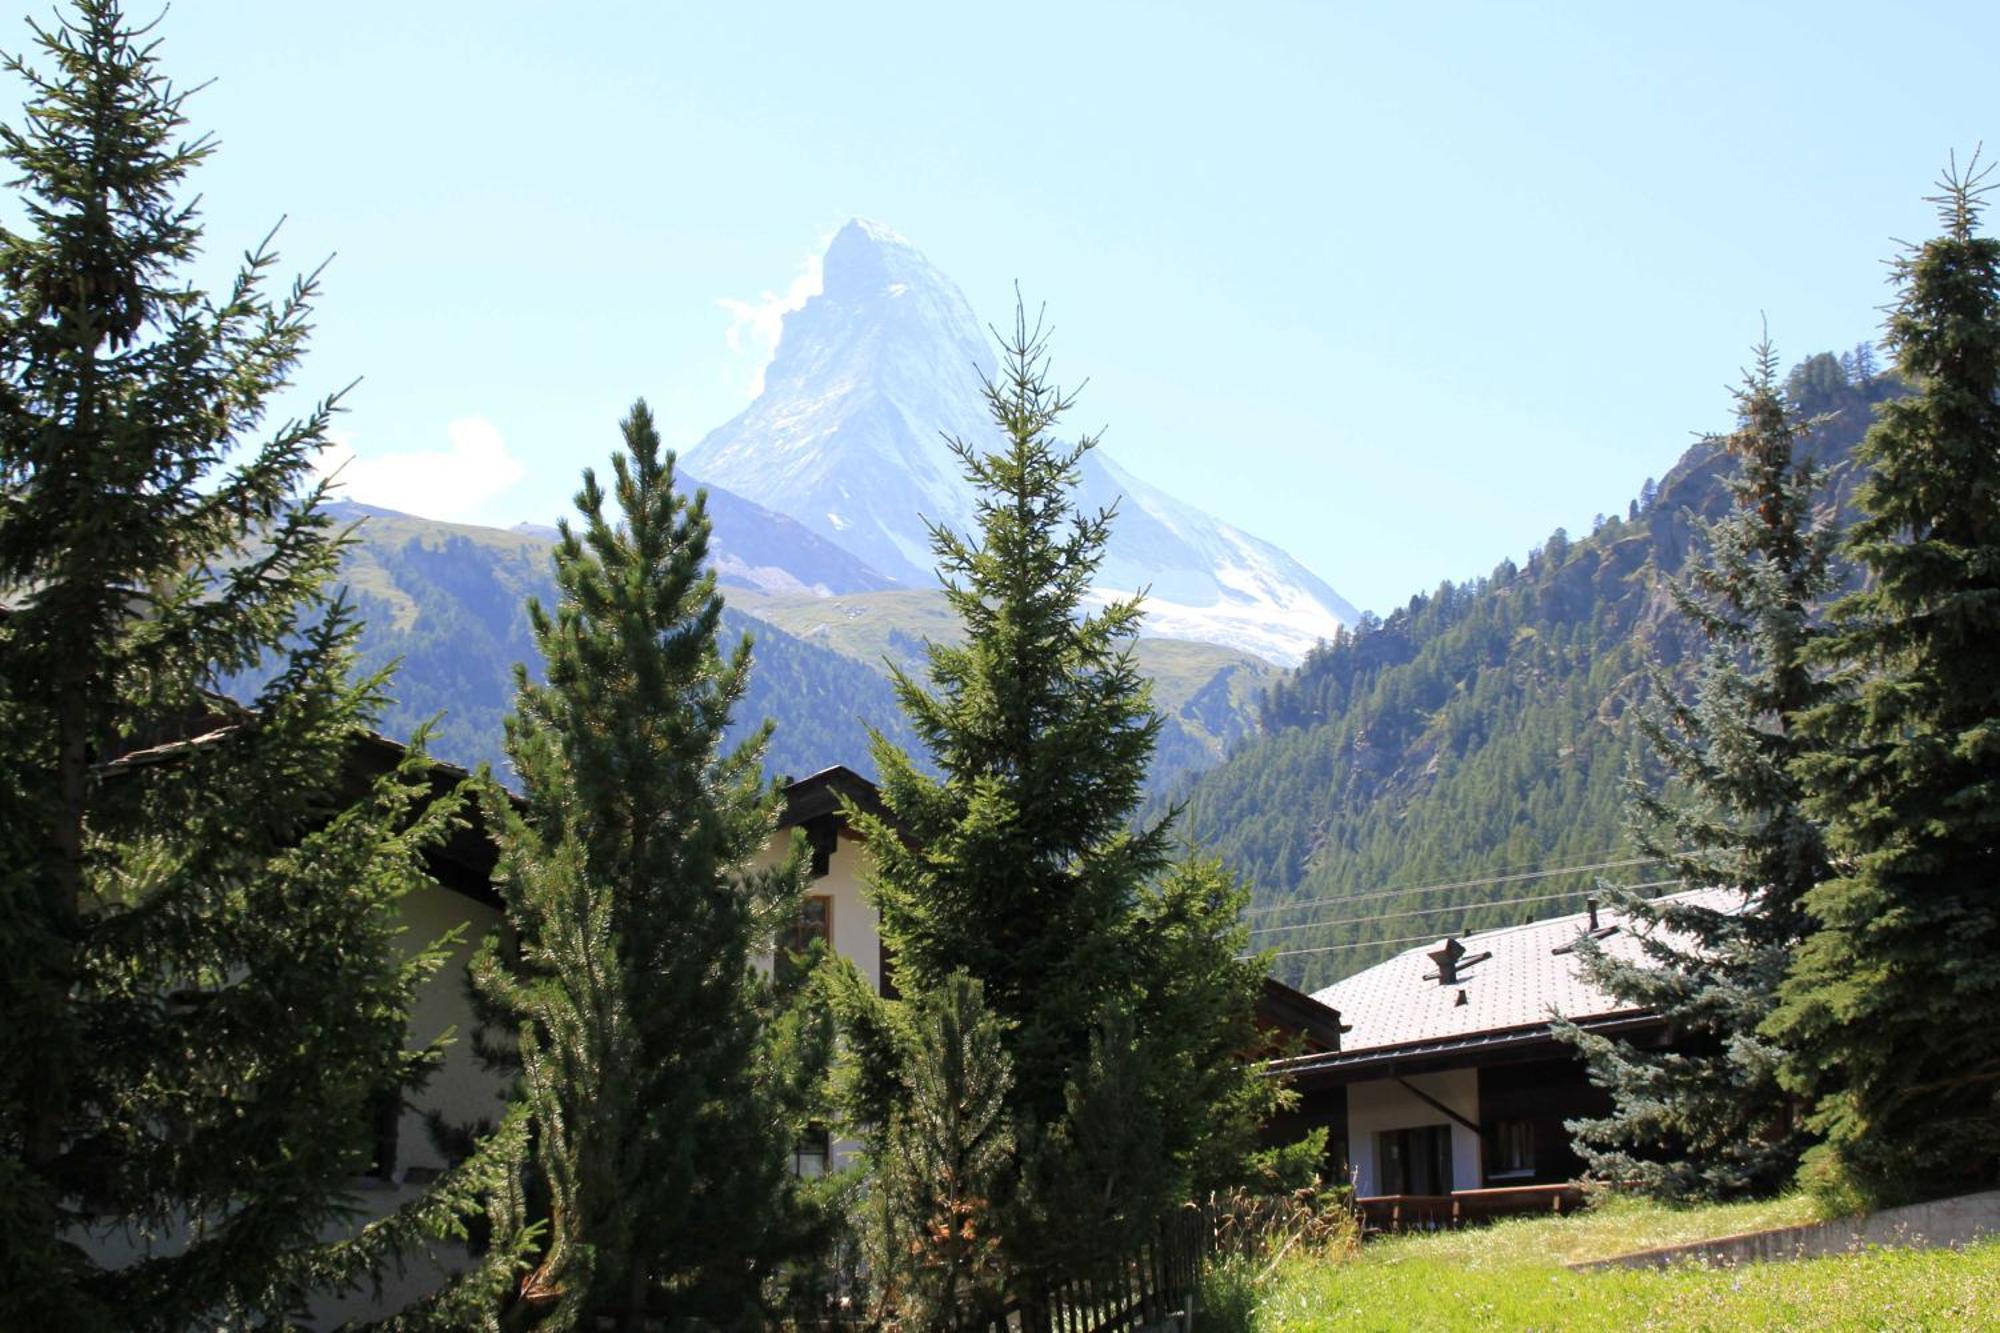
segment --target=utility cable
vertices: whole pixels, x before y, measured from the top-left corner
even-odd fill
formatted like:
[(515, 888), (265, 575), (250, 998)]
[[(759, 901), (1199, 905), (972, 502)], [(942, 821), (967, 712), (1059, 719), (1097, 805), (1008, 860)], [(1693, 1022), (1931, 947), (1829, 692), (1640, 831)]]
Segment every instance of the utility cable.
[[(1341, 918), (1261, 928), (1249, 932), (1250, 936), (1353, 925), (1460, 911), (1468, 912), (1480, 909), (1513, 906), (1589, 896), (1595, 889), (1581, 889), (1497, 901), (1457, 903), (1361, 917)], [(1682, 883), (1679, 878), (1646, 882), (1612, 885), (1607, 887), (1626, 890), (1641, 890)]]
[(1470, 888), (1488, 887), (1567, 875), (1590, 873), (1605, 870), (1627, 868), (1659, 862), (1669, 858), (1650, 856), (1528, 871), (1466, 880), (1388, 889), (1353, 895), (1341, 895), (1312, 900), (1248, 909), (1243, 916), (1248, 917), (1336, 904), (1344, 904), (1386, 898)]
[[(1435, 932), (1423, 935), (1390, 940), (1370, 940), (1278, 951), (1267, 955), (1273, 959), (1355, 949), (1436, 941), (1439, 937)], [(1316, 924), (1329, 926), (1350, 925), (1414, 915), (1426, 915), (1436, 911), (1464, 910), (1468, 912), (1483, 907), (1496, 907), (1584, 895), (1587, 891), (1487, 904), (1456, 904), (1446, 908), (1404, 913), (1393, 913), (1371, 918), (1362, 918)], [(1683, 883), (1679, 878), (1617, 886), (1633, 890), (1663, 887)], [(1483, 934), (1537, 924), (1533, 921), (1524, 921), (1499, 926), (1487, 927), (1472, 933)], [(1245, 958), (1258, 956), (1254, 953), (1239, 956)]]

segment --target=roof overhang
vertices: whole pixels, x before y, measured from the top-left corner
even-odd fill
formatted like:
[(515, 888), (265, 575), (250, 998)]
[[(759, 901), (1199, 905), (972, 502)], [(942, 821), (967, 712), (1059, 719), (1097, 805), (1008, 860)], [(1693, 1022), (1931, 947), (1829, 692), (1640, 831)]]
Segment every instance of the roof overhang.
[[(1301, 1088), (1333, 1087), (1356, 1082), (1461, 1068), (1513, 1063), (1575, 1055), (1575, 1048), (1557, 1037), (1550, 1022), (1360, 1050), (1316, 1053), (1268, 1063), (1263, 1072), (1286, 1079)], [(1598, 1035), (1635, 1036), (1665, 1032), (1667, 1023), (1655, 1013), (1634, 1010), (1575, 1020), (1580, 1028)]]
[(1287, 1032), (1301, 1034), (1317, 1054), (1339, 1052), (1343, 1027), (1339, 1011), (1273, 978), (1265, 977), (1255, 1007), (1255, 1015), (1260, 1024)]
[(785, 804), (778, 821), (781, 828), (800, 826), (828, 815), (840, 816), (848, 801), (865, 813), (886, 819), (891, 818), (875, 784), (845, 765), (835, 765), (799, 779), (787, 782), (784, 787)]

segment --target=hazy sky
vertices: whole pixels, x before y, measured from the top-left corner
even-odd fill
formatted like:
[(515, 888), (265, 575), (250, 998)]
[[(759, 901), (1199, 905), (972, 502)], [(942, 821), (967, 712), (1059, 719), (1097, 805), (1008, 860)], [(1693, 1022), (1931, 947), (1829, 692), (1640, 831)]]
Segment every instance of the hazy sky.
[[(1622, 506), (1699, 432), (1728, 426), (1727, 392), (1765, 313), (1785, 359), (1875, 336), (1894, 239), (1930, 235), (1929, 187), (1948, 152), (2000, 137), (2000, 5), (1133, 5), (373, 3), (308, 5), (178, 0), (160, 26), (165, 67), (185, 84), (213, 77), (191, 112), (223, 145), (202, 176), (212, 258), (229, 259), (279, 217), (289, 267), (332, 261), (303, 385), (322, 390), (362, 376), (343, 421), (358, 498), (469, 521), (546, 520), (566, 504), (580, 466), (603, 461), (628, 402), (648, 396), (677, 444), (689, 445), (748, 401), (777, 309), (806, 290), (809, 260), (849, 215), (875, 217), (912, 238), (990, 320), (1006, 311), (1014, 282), (1051, 309), (1061, 378), (1090, 378), (1078, 426), (1109, 425), (1106, 446), (1141, 476), (1293, 551), (1354, 602), (1379, 610)], [(27, 30), (8, 22), (0, 47), (21, 50)]]

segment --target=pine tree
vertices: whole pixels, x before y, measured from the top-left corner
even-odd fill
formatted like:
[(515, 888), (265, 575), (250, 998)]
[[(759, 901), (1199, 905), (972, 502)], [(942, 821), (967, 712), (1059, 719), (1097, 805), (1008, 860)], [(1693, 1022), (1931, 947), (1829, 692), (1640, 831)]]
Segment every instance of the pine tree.
[(660, 1313), (736, 1326), (759, 1321), (768, 1280), (809, 1238), (787, 1171), (795, 1128), (787, 1103), (793, 1081), (760, 1068), (772, 1000), (751, 969), (752, 950), (798, 902), (800, 862), (761, 872), (750, 865), (774, 831), (780, 793), (762, 780), (759, 762), (768, 725), (725, 755), (720, 741), (751, 669), (747, 638), (724, 660), (717, 643), (723, 604), (707, 561), (710, 524), (702, 495), (682, 497), (647, 406), (640, 401), (622, 424), (625, 452), (613, 455), (615, 514), (590, 470), (577, 497), (582, 531), (563, 522), (554, 555), (559, 605), (529, 604), (533, 631), (547, 664), (546, 685), (517, 669), (517, 713), (509, 720), (507, 746), (525, 793), (525, 812), (491, 792), (485, 804), (501, 847), (498, 877), (518, 955), (504, 964), (497, 938), (475, 960), (476, 981), (495, 1009), (518, 1025), (518, 1058), (536, 1137), (536, 1178), (548, 1205), (548, 1247), (510, 1318), (564, 1329), (612, 1313), (629, 1329)]
[(895, 1104), (890, 1114), (873, 1200), (875, 1267), (898, 1326), (909, 1330), (986, 1329), (1004, 1300), (1005, 1285), (996, 1226), (996, 1207), (1014, 1144), (1005, 1100), (1013, 1079), (1001, 1021), (985, 1007), (979, 982), (956, 972), (937, 989), (913, 1000)]
[[(324, 591), (341, 552), (312, 474), (334, 401), (271, 427), (265, 418), (305, 349), (314, 282), (268, 298), (271, 251), (254, 250), (219, 301), (181, 283), (201, 240), (195, 211), (175, 195), (212, 145), (185, 137), (184, 98), (157, 68), (153, 40), (129, 26), (112, 0), (79, 0), (74, 19), (34, 32), (50, 71), (8, 58), (30, 91), (24, 122), (0, 130), (0, 147), (18, 174), (23, 232), (0, 230), (0, 725), (0, 1275), (0, 1326), (81, 1329), (231, 1327), (284, 1319), (319, 1290), (353, 1283), (419, 1233), (452, 1229), (462, 1196), (339, 1240), (374, 1148), (371, 1109), (420, 1079), (434, 1052), (404, 1049), (410, 999), (442, 955), (399, 939), (398, 900), (428, 883), (421, 856), (453, 827), (459, 797), (431, 802), (420, 738), (400, 768), (369, 784), (349, 769), (350, 748), (381, 707), (384, 676), (350, 676), (357, 627), (347, 604)], [(220, 684), (256, 667), (270, 679), (247, 709), (219, 698)]]
[(1207, 862), (1175, 867), (1169, 817), (1142, 827), (1133, 823), (1159, 724), (1130, 652), (1141, 614), (1137, 597), (1086, 610), (1113, 514), (1079, 512), (1071, 499), (1079, 461), (1095, 440), (1061, 446), (1052, 431), (1073, 400), (1047, 383), (1044, 335), (1019, 310), (1000, 373), (986, 391), (1001, 443), (991, 452), (960, 440), (952, 445), (977, 492), (978, 540), (932, 528), (947, 597), (966, 630), (963, 644), (930, 647), (930, 689), (899, 673), (898, 694), (940, 777), (878, 738), (874, 753), (891, 821), (853, 811), (877, 866), (871, 883), (903, 995), (928, 996), (961, 971), (977, 981), (1004, 1029), (1014, 1077), (1007, 1101), (1017, 1145), (997, 1198), (1003, 1255), (1017, 1283), (1106, 1261), (1145, 1232), (1164, 1209), (1242, 1168), (1264, 1086), (1235, 1055), (1249, 1048), (1258, 966), (1239, 959), (1241, 886)]
[(1887, 343), (1912, 394), (1883, 405), (1860, 453), (1870, 468), (1847, 549), (1866, 575), (1866, 587), (1838, 603), (1824, 657), (1836, 666), (1840, 692), (1806, 718), (1819, 748), (1802, 761), (1802, 772), (1826, 821), (1836, 873), (1805, 899), (1814, 928), (1788, 978), (1770, 1032), (1798, 1053), (1789, 1074), (1798, 1090), (1819, 1094), (1812, 1124), (1828, 1140), (1811, 1167), (1822, 1186), (1887, 1201), (2000, 1183), (2000, 722), (2000, 675), (1993, 671), (1992, 648), (2000, 639), (2000, 240), (1977, 234), (1984, 188), (1976, 160), (1965, 172), (1948, 171), (1937, 199), (1945, 234), (1908, 250), (1895, 267), (1901, 293), (1888, 322)]
[(1806, 812), (1795, 763), (1807, 749), (1795, 719), (1825, 694), (1808, 663), (1816, 606), (1827, 590), (1836, 533), (1814, 513), (1822, 476), (1800, 451), (1814, 423), (1797, 415), (1778, 391), (1776, 355), (1766, 341), (1736, 395), (1740, 427), (1720, 443), (1735, 460), (1730, 513), (1706, 529), (1708, 555), (1671, 588), (1676, 605), (1709, 643), (1688, 701), (1657, 667), (1641, 729), (1670, 782), (1667, 795), (1635, 779), (1633, 832), (1643, 853), (1661, 858), (1687, 889), (1723, 889), (1727, 902), (1644, 899), (1628, 891), (1613, 892), (1613, 904), (1646, 938), (1643, 961), (1616, 959), (1587, 936), (1577, 950), (1587, 976), (1611, 996), (1662, 1015), (1678, 1035), (1673, 1050), (1648, 1050), (1560, 1023), (1557, 1030), (1583, 1052), (1593, 1079), (1615, 1099), (1608, 1116), (1570, 1123), (1579, 1151), (1594, 1172), (1670, 1198), (1717, 1198), (1772, 1190), (1791, 1177), (1804, 1146), (1795, 1099), (1778, 1082), (1782, 1051), (1757, 1029), (1775, 1007), (1777, 988), (1805, 925), (1800, 902), (1827, 874), (1822, 829)]

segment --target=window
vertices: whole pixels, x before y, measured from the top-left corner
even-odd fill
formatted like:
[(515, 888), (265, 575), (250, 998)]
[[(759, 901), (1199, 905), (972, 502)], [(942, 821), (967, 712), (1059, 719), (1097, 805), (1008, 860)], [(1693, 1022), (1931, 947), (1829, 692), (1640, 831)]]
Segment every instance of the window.
[(795, 1145), (792, 1169), (794, 1177), (802, 1179), (812, 1179), (825, 1175), (830, 1165), (830, 1143), (828, 1131), (823, 1128), (814, 1128), (805, 1132)]
[(1450, 1126), (1441, 1124), (1380, 1132), (1376, 1134), (1378, 1192), (1383, 1194), (1443, 1195), (1451, 1192), (1453, 1179)]
[(778, 963), (781, 969), (788, 965), (792, 957), (805, 954), (816, 940), (823, 942), (830, 953), (832, 946), (832, 900), (830, 895), (810, 895), (802, 900), (798, 915), (780, 936)]
[(1488, 1178), (1493, 1180), (1530, 1177), (1535, 1174), (1534, 1127), (1530, 1120), (1514, 1119), (1495, 1122), (1488, 1131)]

